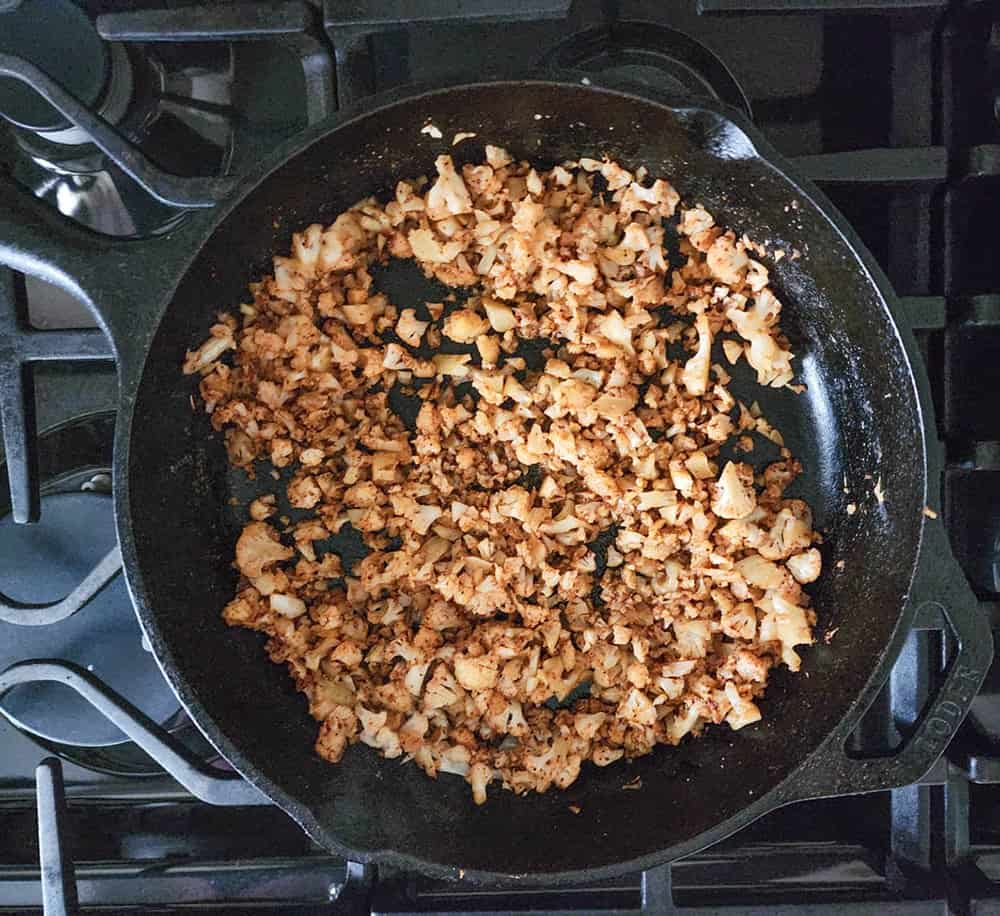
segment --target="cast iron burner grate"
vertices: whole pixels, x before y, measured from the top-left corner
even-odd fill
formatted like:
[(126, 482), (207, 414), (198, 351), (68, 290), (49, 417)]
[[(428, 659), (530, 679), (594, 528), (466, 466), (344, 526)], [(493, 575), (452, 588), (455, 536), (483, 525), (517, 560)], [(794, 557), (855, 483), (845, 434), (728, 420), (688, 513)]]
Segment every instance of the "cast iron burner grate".
[[(0, 156), (17, 180), (75, 221), (108, 235), (140, 237), (165, 231), (179, 222), (179, 207), (208, 205), (230, 187), (224, 173), (245, 171), (266, 149), (333, 112), (329, 51), (315, 12), (305, 2), (241, 3), (238, 9), (215, 6), (107, 14), (92, 22), (69, 0), (19, 0), (0, 33), (0, 115), (13, 125), (0, 149)], [(73, 47), (71, 55), (52, 50)]]
[[(28, 658), (56, 659), (77, 665), (130, 699), (144, 714), (208, 758), (217, 755), (196, 733), (147, 648), (120, 572), (121, 562), (113, 521), (110, 469), (114, 426), (114, 413), (90, 414), (49, 429), (39, 437), (40, 475), (45, 512), (38, 525), (16, 525), (4, 499), (0, 496), (0, 554), (5, 561), (0, 571), (0, 670)], [(106, 718), (69, 688), (48, 681), (21, 686), (0, 700), (0, 714), (47, 749), (82, 766), (122, 776), (140, 776), (164, 772), (161, 767)], [(0, 463), (0, 483), (6, 483), (6, 466)]]
[[(299, 43), (306, 87), (319, 87), (313, 115), (332, 99), (438, 77), (437, 67), (481, 67), (485, 56), (517, 66), (541, 61), (595, 71), (622, 64), (629, 79), (654, 79), (706, 90), (741, 107), (748, 95), (760, 126), (785, 139), (784, 149), (847, 213), (894, 283), (926, 357), (941, 423), (942, 489), (929, 496), (995, 630), (1000, 624), (1000, 421), (987, 380), (1000, 362), (1000, 262), (990, 255), (1000, 195), (1000, 29), (989, 3), (936, 0), (701, 0), (664, 11), (647, 4), (530, 2), (516, 5), (513, 24), (487, 0), (402, 6), (325, 0), (322, 25), (336, 51), (333, 65), (320, 54), (311, 5), (249, 4), (137, 12), (101, 20), (100, 32), (145, 54), (151, 42), (292, 40)], [(39, 905), (37, 859), (40, 847), (53, 911), (74, 897), (60, 836), (70, 833), (80, 899), (131, 913), (153, 906), (294, 912), (300, 909), (392, 913), (466, 912), (837, 913), (885, 909), (902, 913), (987, 911), (998, 899), (1000, 840), (991, 824), (1000, 778), (1000, 677), (992, 674), (949, 752), (920, 783), (877, 795), (810, 802), (777, 812), (728, 841), (670, 866), (602, 884), (569, 889), (475, 888), (373, 870), (319, 853), (244, 782), (207, 764), (124, 707), (83, 669), (24, 666), (7, 675), (7, 681), (52, 679), (73, 685), (179, 778), (190, 794), (114, 781), (92, 787), (68, 782), (69, 799), (90, 798), (66, 816), (57, 765), (47, 761), (38, 772), (39, 843), (33, 842), (35, 808), (22, 784), (6, 790), (0, 766), (4, 829), (20, 846), (16, 855), (0, 842), (0, 908)], [(18, 281), (5, 273), (0, 281), (0, 405), (15, 517), (21, 522), (38, 516), (39, 469), (31, 397), (31, 367), (43, 361), (112, 359), (101, 332), (37, 332), (27, 322)], [(855, 748), (892, 749), (917, 718), (952, 649), (932, 608), (904, 649), (890, 681), (857, 732)], [(815, 84), (806, 79), (791, 93), (769, 92), (769, 81), (786, 58), (758, 53), (769, 38), (792, 50), (809, 47), (819, 34), (814, 56), (823, 66)], [(158, 170), (132, 176), (175, 203), (202, 203), (225, 186), (170, 182)], [(696, 39), (721, 66), (698, 63), (653, 39), (657, 29)], [(193, 862), (163, 860), (173, 852), (194, 849), (205, 855)], [(638, 20), (657, 20), (654, 28), (622, 20), (619, 5)], [(120, 156), (122, 148), (98, 126), (97, 134)], [(192, 798), (233, 806), (222, 810), (192, 803)], [(753, 13), (794, 13), (759, 20)], [(454, 53), (442, 63), (441, 41)]]

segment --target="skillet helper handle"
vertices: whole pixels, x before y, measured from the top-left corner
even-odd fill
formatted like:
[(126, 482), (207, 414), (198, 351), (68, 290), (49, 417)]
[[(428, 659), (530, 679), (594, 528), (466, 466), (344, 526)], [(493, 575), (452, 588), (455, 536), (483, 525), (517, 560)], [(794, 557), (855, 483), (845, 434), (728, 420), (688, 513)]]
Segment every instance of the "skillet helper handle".
[(873, 758), (848, 757), (843, 744), (844, 735), (822, 748), (805, 766), (792, 790), (789, 801), (891, 789), (919, 782), (935, 765), (956, 733), (986, 676), (994, 655), (993, 635), (988, 618), (983, 614), (952, 554), (942, 522), (926, 520), (917, 574), (909, 597), (916, 607), (914, 629), (942, 629), (952, 635), (955, 646), (954, 653), (943, 682), (928, 702), (914, 729), (894, 756)]

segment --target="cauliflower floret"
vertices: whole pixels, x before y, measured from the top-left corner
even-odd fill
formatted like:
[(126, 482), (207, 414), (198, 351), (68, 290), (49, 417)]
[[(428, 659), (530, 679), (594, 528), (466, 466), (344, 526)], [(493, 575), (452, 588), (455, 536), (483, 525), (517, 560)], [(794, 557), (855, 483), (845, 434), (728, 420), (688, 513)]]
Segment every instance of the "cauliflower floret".
[(683, 211), (678, 230), (681, 234), (691, 236), (705, 231), (715, 225), (714, 218), (699, 205)]
[(413, 229), (406, 236), (414, 258), (434, 264), (447, 264), (455, 260), (463, 250), (463, 242), (456, 240), (443, 242), (437, 238), (430, 229)]
[(431, 220), (442, 220), (449, 217), (472, 212), (472, 201), (461, 175), (456, 172), (452, 158), (448, 155), (441, 155), (434, 161), (439, 176), (426, 197), (426, 213)]
[(425, 331), (431, 322), (419, 321), (416, 317), (416, 310), (409, 308), (401, 311), (395, 330), (400, 339), (409, 346), (418, 347)]
[(484, 368), (494, 366), (498, 363), (500, 354), (500, 343), (498, 338), (494, 335), (482, 335), (476, 338), (475, 343), (481, 359)]
[(355, 737), (358, 727), (358, 720), (353, 710), (345, 706), (336, 706), (326, 717), (322, 722), (315, 747), (318, 754), (325, 759), (333, 763), (339, 762), (349, 742)]
[(287, 618), (294, 619), (305, 614), (307, 609), (305, 603), (300, 599), (292, 595), (273, 593), (269, 596), (269, 601), (271, 610)]
[(486, 333), (490, 330), (490, 323), (484, 318), (473, 310), (466, 308), (454, 312), (445, 320), (443, 332), (449, 338), (461, 343), (473, 343), (477, 337)]
[(764, 684), (766, 680), (770, 665), (770, 659), (741, 648), (729, 655), (721, 670), (723, 675), (729, 678), (736, 677), (745, 681)]
[(578, 713), (574, 718), (574, 727), (577, 733), (583, 738), (589, 740), (594, 739), (607, 718), (605, 713), (597, 712), (599, 713)]
[(733, 730), (738, 730), (761, 719), (761, 713), (758, 707), (750, 700), (743, 697), (732, 682), (727, 682), (724, 687), (726, 697), (733, 706), (725, 720)]
[(729, 363), (735, 365), (743, 354), (744, 350), (744, 344), (739, 341), (731, 339), (725, 339), (722, 343), (724, 353)]
[(612, 764), (620, 759), (624, 756), (624, 748), (614, 748), (603, 746), (596, 746), (592, 752), (591, 759), (594, 764), (600, 767), (604, 767)]
[(429, 719), (423, 713), (415, 712), (405, 722), (399, 732), (399, 739), (403, 752), (413, 754), (424, 744), (424, 738), (427, 734), (429, 729)]
[(677, 642), (678, 651), (687, 658), (702, 658), (707, 655), (708, 647), (711, 637), (711, 631), (708, 621), (702, 620), (674, 620), (672, 626)]
[(757, 633), (757, 618), (753, 605), (749, 602), (741, 602), (722, 612), (721, 627), (724, 634), (733, 638), (749, 640), (753, 640)]
[(252, 519), (258, 521), (262, 521), (274, 514), (276, 510), (275, 499), (274, 495), (264, 495), (253, 500), (249, 507), (249, 513)]
[(317, 260), (317, 268), (324, 271), (343, 270), (349, 269), (355, 265), (355, 255), (365, 241), (365, 231), (360, 224), (357, 214), (353, 211), (348, 211), (337, 217), (333, 225), (322, 234), (319, 254)]
[(706, 254), (706, 262), (713, 275), (725, 284), (735, 287), (741, 285), (746, 274), (749, 260), (745, 252), (736, 242), (732, 233), (727, 233), (715, 240)]
[(242, 626), (250, 628), (257, 628), (261, 623), (265, 613), (264, 607), (255, 588), (250, 588), (243, 591), (232, 601), (227, 604), (223, 610), (223, 618), (229, 626)]
[(704, 451), (699, 449), (689, 455), (684, 462), (685, 467), (690, 473), (694, 479), (701, 480), (705, 480), (714, 476), (716, 471)]
[(416, 533), (421, 535), (426, 534), (430, 528), (441, 516), (443, 511), (440, 507), (429, 505), (419, 505), (411, 517), (411, 522), (413, 529)]
[(779, 589), (786, 583), (786, 573), (776, 564), (757, 554), (753, 554), (737, 562), (736, 569), (750, 585), (764, 589)]
[(549, 748), (538, 753), (525, 755), (526, 770), (536, 778), (536, 791), (544, 792), (553, 783), (561, 788), (568, 787), (577, 777), (582, 759), (569, 751), (568, 742), (563, 738), (557, 738)]
[(211, 335), (197, 350), (187, 352), (182, 371), (187, 375), (197, 373), (206, 374), (212, 370), (216, 362), (227, 350), (234, 349), (236, 345), (232, 329), (223, 322), (212, 326)]
[(621, 313), (613, 310), (594, 322), (595, 330), (602, 336), (625, 352), (631, 354), (635, 352), (632, 340), (632, 335)]
[(597, 278), (597, 268), (593, 263), (582, 260), (571, 260), (556, 264), (558, 270), (571, 277), (574, 281), (582, 286), (589, 286), (594, 284)]
[(756, 371), (759, 384), (777, 387), (787, 384), (793, 376), (791, 365), (791, 353), (781, 348), (772, 333), (772, 326), (780, 309), (780, 303), (765, 290), (756, 296), (754, 308), (748, 311), (735, 307), (727, 308), (726, 315), (739, 335), (750, 344), (745, 349), (747, 360)]
[(471, 360), (471, 356), (467, 354), (444, 353), (435, 355), (432, 359), (436, 374), (444, 376), (463, 377), (470, 375), (467, 365)]
[(781, 644), (781, 658), (791, 671), (799, 671), (801, 664), (801, 658), (794, 650), (797, 645), (811, 645), (814, 641), (806, 613), (804, 609), (787, 601), (776, 593), (769, 596), (772, 612), (765, 620), (767, 627), (762, 627), (761, 639), (777, 639)]
[(530, 234), (534, 232), (537, 225), (544, 216), (545, 209), (542, 203), (526, 198), (516, 204), (512, 224), (513, 228), (518, 232)]
[(699, 721), (701, 717), (698, 708), (692, 704), (684, 708), (684, 711), (670, 718), (667, 723), (667, 737), (669, 742), (676, 745), (688, 734), (689, 734)]
[(485, 147), (485, 154), (488, 164), (494, 169), (499, 169), (508, 165), (513, 161), (510, 155), (504, 148), (487, 144)]
[(787, 567), (797, 581), (803, 584), (815, 581), (821, 572), (822, 560), (818, 549), (813, 548), (790, 557), (786, 561)]
[(292, 558), (294, 550), (281, 544), (276, 531), (265, 522), (251, 522), (243, 530), (236, 544), (236, 563), (241, 572), (249, 578), (253, 579), (261, 576), (266, 568), (274, 564)]
[(423, 697), (424, 709), (433, 710), (452, 705), (460, 698), (459, 689), (454, 676), (445, 663), (441, 663), (435, 667), (432, 675), (426, 683)]
[(800, 500), (790, 500), (778, 513), (766, 539), (759, 547), (761, 555), (774, 560), (784, 559), (811, 546), (813, 537), (811, 512), (806, 504)]
[(460, 685), (468, 690), (487, 690), (493, 688), (497, 680), (497, 661), (489, 656), (471, 657), (456, 656), (455, 661), (455, 675)]
[(449, 773), (454, 775), (467, 776), (469, 772), (470, 754), (467, 748), (460, 745), (448, 748), (441, 756), (441, 760), (440, 767), (442, 772)]
[(362, 726), (362, 731), (360, 737), (362, 742), (377, 749), (388, 759), (393, 759), (402, 753), (398, 735), (387, 725), (388, 713), (384, 711), (377, 713), (369, 711), (362, 706), (357, 706), (357, 714)]
[(693, 396), (699, 396), (704, 395), (707, 389), (711, 361), (712, 335), (710, 323), (706, 315), (701, 314), (696, 317), (695, 327), (698, 335), (698, 346), (696, 352), (685, 364), (681, 378), (689, 394)]
[(322, 497), (322, 491), (314, 477), (306, 474), (297, 474), (288, 485), (287, 492), (290, 505), (295, 508), (310, 509), (317, 505)]
[(512, 309), (504, 303), (486, 295), (482, 301), (490, 325), (495, 332), (502, 334), (513, 329), (517, 323)]
[(672, 484), (679, 491), (686, 496), (690, 494), (694, 486), (694, 477), (687, 468), (684, 461), (680, 459), (672, 459), (669, 463), (668, 469)]
[(472, 788), (474, 802), (478, 805), (484, 804), (487, 799), (487, 787), (493, 776), (493, 772), (491, 768), (483, 763), (474, 763), (470, 768), (466, 778)]

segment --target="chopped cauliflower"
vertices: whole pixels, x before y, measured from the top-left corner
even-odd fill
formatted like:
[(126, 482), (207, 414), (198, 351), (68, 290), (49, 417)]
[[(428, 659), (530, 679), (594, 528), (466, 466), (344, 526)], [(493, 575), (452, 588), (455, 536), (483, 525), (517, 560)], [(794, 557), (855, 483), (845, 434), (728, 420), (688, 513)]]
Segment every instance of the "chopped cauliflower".
[(444, 323), (443, 330), (444, 335), (457, 342), (464, 343), (471, 343), (490, 330), (490, 322), (471, 309), (461, 309), (448, 316)]
[(822, 562), (820, 553), (815, 547), (787, 558), (786, 565), (788, 569), (798, 582), (805, 584), (815, 581), (820, 575)]
[(435, 164), (439, 176), (426, 197), (426, 213), (431, 220), (443, 220), (449, 217), (471, 212), (472, 208), (471, 198), (461, 175), (457, 173), (451, 155), (441, 155), (436, 159)]
[(214, 325), (211, 329), (211, 335), (197, 350), (188, 352), (183, 367), (184, 374), (205, 373), (211, 371), (220, 357), (227, 351), (235, 348), (236, 343), (233, 337), (232, 329), (224, 323)]
[(414, 309), (410, 308), (402, 311), (396, 326), (396, 332), (400, 339), (409, 346), (416, 347), (420, 345), (423, 335), (430, 323), (418, 320)]
[(276, 531), (265, 522), (250, 522), (243, 530), (236, 544), (236, 563), (241, 573), (251, 579), (261, 576), (266, 568), (281, 561), (287, 560), (293, 556), (294, 550), (281, 544)]
[[(759, 701), (776, 664), (799, 671), (817, 619), (805, 587), (822, 574), (810, 506), (784, 494), (802, 468), (789, 454), (762, 470), (727, 458), (730, 447), (749, 452), (754, 431), (783, 448), (781, 432), (731, 394), (728, 367), (744, 356), (762, 385), (785, 387), (793, 380), (792, 359), (767, 269), (748, 256), (760, 248), (681, 196), (670, 183), (610, 160), (585, 157), (544, 171), (487, 144), (485, 162), (461, 165), (440, 154), (434, 178), (399, 181), (388, 201), (364, 198), (327, 225), (308, 225), (234, 313), (220, 315), (207, 340), (184, 358), (231, 464), (252, 477), (257, 462), (269, 458), (274, 469), (235, 544), (236, 591), (221, 613), (226, 624), (263, 632), (271, 661), (287, 665), (318, 726), (315, 753), (334, 764), (356, 743), (389, 759), (404, 756), (429, 774), (462, 776), (479, 805), (494, 791), (543, 792), (574, 783), (585, 760), (602, 767), (695, 737), (724, 723), (736, 731), (761, 720)], [(432, 303), (394, 302), (378, 286), (379, 269), (391, 259), (413, 259), (423, 272), (455, 290)], [(346, 533), (353, 542), (350, 557), (329, 546)]]
[(711, 351), (713, 340), (710, 324), (706, 315), (702, 314), (697, 317), (695, 325), (698, 336), (698, 344), (696, 352), (685, 364), (682, 375), (682, 380), (689, 394), (697, 397), (705, 394), (708, 386)]
[(749, 515), (756, 507), (757, 502), (754, 487), (752, 467), (746, 464), (727, 462), (716, 484), (714, 497), (711, 504), (712, 511), (722, 519), (738, 519)]

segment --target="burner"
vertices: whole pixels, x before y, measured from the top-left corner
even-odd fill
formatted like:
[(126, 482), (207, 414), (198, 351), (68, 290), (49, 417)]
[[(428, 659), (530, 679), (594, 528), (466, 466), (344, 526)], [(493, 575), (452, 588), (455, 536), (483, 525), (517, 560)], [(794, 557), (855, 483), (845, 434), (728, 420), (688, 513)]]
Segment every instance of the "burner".
[(718, 99), (750, 115), (750, 104), (744, 91), (724, 62), (706, 47), (684, 33), (649, 22), (622, 20), (609, 25), (589, 29), (571, 36), (548, 53), (542, 62), (544, 66), (606, 74), (629, 83), (658, 89), (668, 93)]
[[(14, 4), (5, 12), (0, 12), (0, 52), (23, 56), (49, 75), (87, 106), (96, 106), (104, 95), (112, 69), (111, 59), (95, 28), (80, 8), (68, 0), (26, 0)], [(10, 78), (0, 78), (0, 116), (22, 128), (47, 134), (53, 139), (72, 128), (70, 122), (27, 86)]]
[(101, 16), (94, 25), (71, 0), (0, 0), (0, 51), (27, 60), (115, 130), (110, 147), (97, 148), (86, 130), (69, 122), (30, 86), (6, 76), (0, 80), (0, 166), (36, 195), (90, 229), (113, 236), (140, 237), (166, 232), (183, 216), (183, 210), (152, 198), (119, 164), (129, 157), (124, 144), (130, 144), (164, 173), (181, 178), (212, 178), (248, 169), (265, 152), (332, 111), (332, 50), (315, 32), (307, 5), (294, 2), (210, 7), (195, 9), (153, 9)]
[[(80, 420), (40, 436), (41, 465), (49, 471), (41, 489), (44, 511), (40, 523), (30, 526), (16, 525), (9, 513), (0, 518), (0, 553), (5, 561), (0, 574), (0, 592), (13, 601), (38, 603), (56, 601), (73, 590), (116, 544), (109, 473), (100, 460), (109, 458), (113, 418), (104, 415)], [(154, 720), (165, 724), (177, 715), (180, 704), (164, 680), (151, 653), (143, 649), (143, 638), (120, 573), (71, 617), (42, 626), (20, 626), (0, 621), (0, 669), (25, 659), (55, 658), (72, 661), (92, 672)], [(59, 684), (32, 684), (15, 689), (3, 700), (0, 711), (18, 727), (48, 743), (77, 748), (105, 748), (128, 743), (128, 738), (71, 690)]]
[[(170, 174), (184, 176), (224, 174), (230, 164), (233, 150), (235, 114), (231, 108), (232, 54), (226, 46), (206, 46), (181, 54), (167, 44), (141, 54), (120, 42), (105, 42), (94, 33), (100, 52), (108, 61), (106, 88), (94, 111)], [(0, 80), (0, 112), (13, 126), (6, 136), (0, 130), (0, 161), (7, 160), (15, 178), (65, 215), (94, 230), (113, 236), (138, 237), (165, 231), (176, 223), (182, 212), (154, 200), (91, 142), (87, 132), (71, 124), (45, 130), (7, 114)], [(28, 87), (17, 83), (14, 88), (38, 99), (39, 107), (60, 116)], [(0, 13), (0, 30), (5, 18)]]

